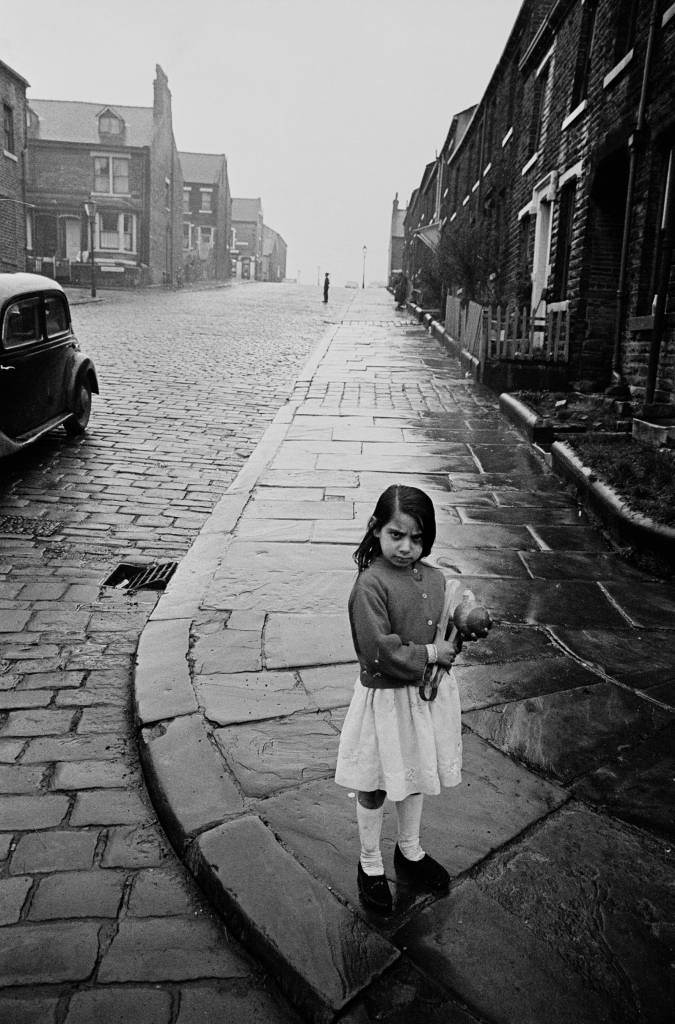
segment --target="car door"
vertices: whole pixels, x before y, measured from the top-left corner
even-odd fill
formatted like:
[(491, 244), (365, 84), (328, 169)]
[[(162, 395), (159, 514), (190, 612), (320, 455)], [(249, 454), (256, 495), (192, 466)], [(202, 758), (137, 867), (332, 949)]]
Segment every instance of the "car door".
[(34, 431), (64, 410), (65, 403), (63, 378), (64, 336), (49, 338), (45, 336), (43, 295), (29, 295), (20, 297), (7, 305), (4, 311), (0, 341), (0, 430), (11, 438), (18, 438)]

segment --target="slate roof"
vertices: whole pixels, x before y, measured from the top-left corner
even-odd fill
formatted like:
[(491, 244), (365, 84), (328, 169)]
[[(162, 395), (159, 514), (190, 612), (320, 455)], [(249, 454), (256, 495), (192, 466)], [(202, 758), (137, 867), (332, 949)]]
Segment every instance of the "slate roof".
[(232, 212), (231, 217), (232, 221), (247, 222), (256, 222), (259, 214), (262, 210), (261, 198), (232, 198)]
[(227, 161), (224, 154), (214, 154), (183, 152), (178, 152), (185, 183), (192, 183), (211, 184), (219, 181), (223, 164)]
[(37, 135), (40, 140), (73, 142), (94, 145), (102, 143), (98, 128), (98, 116), (107, 109), (123, 119), (125, 125), (124, 145), (128, 147), (138, 147), (151, 145), (153, 125), (153, 109), (149, 107), (134, 107), (78, 101), (70, 101), (30, 99), (28, 105), (39, 117), (39, 131)]

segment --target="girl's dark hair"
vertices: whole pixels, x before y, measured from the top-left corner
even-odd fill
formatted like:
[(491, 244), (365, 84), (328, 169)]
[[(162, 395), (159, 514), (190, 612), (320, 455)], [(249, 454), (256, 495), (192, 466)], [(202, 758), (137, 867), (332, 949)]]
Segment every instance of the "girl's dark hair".
[(381, 529), (398, 513), (407, 514), (417, 522), (422, 533), (422, 558), (430, 553), (436, 536), (436, 523), (433, 503), (426, 493), (414, 487), (396, 484), (390, 486), (380, 495), (373, 513), (369, 521), (367, 530), (361, 542), (352, 555), (360, 572), (369, 566), (381, 553), (380, 541), (374, 534), (375, 529)]

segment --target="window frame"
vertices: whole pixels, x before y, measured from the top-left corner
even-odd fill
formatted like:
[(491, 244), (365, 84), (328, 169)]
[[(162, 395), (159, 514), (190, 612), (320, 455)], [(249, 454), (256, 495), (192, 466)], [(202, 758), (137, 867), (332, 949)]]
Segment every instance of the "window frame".
[(16, 137), (14, 121), (14, 107), (10, 104), (3, 100), (3, 152), (16, 157)]
[[(58, 293), (43, 296), (45, 334), (48, 340), (61, 337), (69, 333), (71, 329), (71, 325), (68, 305), (64, 297)], [(52, 332), (49, 323), (49, 303), (54, 303), (64, 315), (65, 325)]]
[[(44, 312), (42, 303), (43, 295), (29, 295), (18, 297), (7, 304), (3, 313), (2, 334), (1, 342), (3, 351), (8, 353), (44, 342)], [(29, 338), (24, 338), (14, 341), (8, 337), (8, 320), (13, 307), (18, 307), (31, 303), (35, 308), (34, 324), (38, 325), (38, 331), (36, 336)]]
[[(127, 155), (107, 153), (92, 153), (94, 178), (92, 194), (97, 195), (117, 195), (126, 196), (130, 195), (129, 184), (131, 157)], [(105, 189), (98, 187), (103, 182), (104, 174), (97, 170), (97, 162), (107, 161), (106, 185)], [(116, 191), (115, 186), (121, 180), (126, 182), (126, 191)], [(127, 173), (119, 175), (119, 169), (114, 166), (124, 164)]]
[[(127, 255), (137, 255), (137, 233), (138, 221), (136, 212), (112, 209), (97, 211), (96, 217), (96, 247), (100, 252), (115, 253)], [(117, 226), (114, 230), (103, 227), (103, 217), (115, 217)], [(117, 245), (104, 244), (103, 234), (116, 236)], [(130, 236), (130, 248), (126, 247), (124, 243), (126, 236)], [(128, 218), (130, 231), (125, 230), (125, 222)]]

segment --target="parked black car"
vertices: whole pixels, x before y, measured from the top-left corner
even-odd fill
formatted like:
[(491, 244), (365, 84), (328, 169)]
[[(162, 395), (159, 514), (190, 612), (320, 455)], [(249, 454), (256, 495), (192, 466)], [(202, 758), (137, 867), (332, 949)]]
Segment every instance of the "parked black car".
[(25, 273), (0, 273), (0, 457), (16, 452), (46, 432), (62, 424), (69, 435), (84, 433), (89, 420), (93, 393), (100, 391), (93, 361), (83, 353), (73, 332), (67, 296), (57, 282), (43, 276)]

